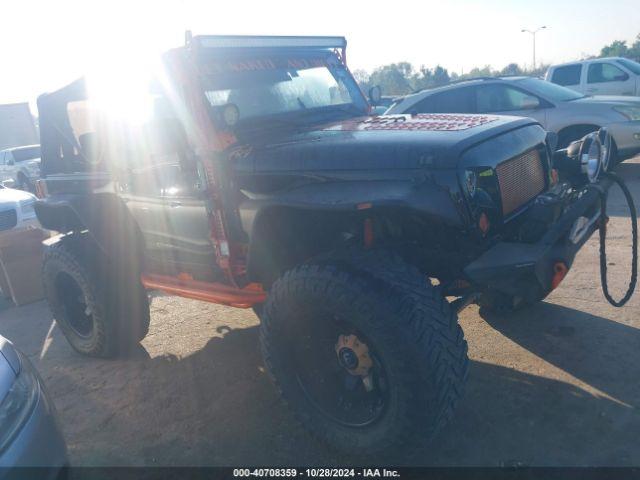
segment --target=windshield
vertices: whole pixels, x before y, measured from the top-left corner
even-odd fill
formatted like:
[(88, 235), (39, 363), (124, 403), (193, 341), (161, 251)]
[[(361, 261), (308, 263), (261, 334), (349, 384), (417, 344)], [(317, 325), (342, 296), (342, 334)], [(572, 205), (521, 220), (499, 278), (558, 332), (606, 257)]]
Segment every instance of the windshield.
[(346, 111), (343, 107), (350, 106), (355, 113), (365, 114), (368, 106), (356, 83), (343, 65), (332, 55), (300, 58), (280, 57), (255, 60), (229, 61), (215, 64), (211, 62), (203, 67), (206, 72), (204, 81), (206, 97), (212, 107), (221, 107), (232, 102), (239, 108), (241, 122), (251, 119), (256, 121), (262, 117), (300, 112), (313, 113), (327, 110)]
[(16, 162), (20, 162), (30, 160), (39, 159), (41, 154), (40, 151), (40, 146), (35, 147), (23, 148), (13, 150), (12, 153), (13, 157)]
[(526, 78), (519, 80), (519, 83), (529, 89), (533, 92), (552, 101), (558, 101), (558, 102), (575, 100), (580, 98), (584, 98), (584, 95), (562, 86), (536, 78)]
[(625, 67), (632, 72), (636, 74), (640, 75), (640, 63), (638, 63), (634, 61), (626, 59), (619, 59), (615, 61)]

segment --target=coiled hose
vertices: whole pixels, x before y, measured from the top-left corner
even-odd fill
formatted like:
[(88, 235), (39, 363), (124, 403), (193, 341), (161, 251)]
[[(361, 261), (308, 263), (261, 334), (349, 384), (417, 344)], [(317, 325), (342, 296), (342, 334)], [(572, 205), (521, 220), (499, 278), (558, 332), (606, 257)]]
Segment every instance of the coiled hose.
[(634, 293), (637, 281), (638, 253), (637, 217), (635, 205), (631, 194), (628, 188), (622, 179), (614, 173), (611, 172), (602, 174), (618, 185), (622, 191), (629, 207), (632, 226), (632, 259), (631, 276), (628, 288), (625, 294), (621, 300), (617, 301), (613, 299), (609, 292), (607, 278), (606, 236), (607, 230), (607, 217), (606, 213), (608, 192), (598, 188), (601, 200), (601, 212), (599, 226), (600, 250), (600, 271), (602, 290), (607, 301), (612, 305), (616, 307), (621, 307), (627, 303)]

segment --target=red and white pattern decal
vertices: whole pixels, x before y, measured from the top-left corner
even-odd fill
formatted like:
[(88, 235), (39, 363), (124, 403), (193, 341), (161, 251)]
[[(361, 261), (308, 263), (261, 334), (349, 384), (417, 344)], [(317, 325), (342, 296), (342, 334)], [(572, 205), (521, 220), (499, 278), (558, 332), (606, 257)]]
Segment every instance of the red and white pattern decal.
[(409, 131), (455, 131), (466, 130), (498, 120), (498, 117), (485, 115), (457, 114), (419, 114), (417, 115), (399, 115), (377, 116), (363, 120), (347, 121), (327, 128), (327, 130), (386, 130)]

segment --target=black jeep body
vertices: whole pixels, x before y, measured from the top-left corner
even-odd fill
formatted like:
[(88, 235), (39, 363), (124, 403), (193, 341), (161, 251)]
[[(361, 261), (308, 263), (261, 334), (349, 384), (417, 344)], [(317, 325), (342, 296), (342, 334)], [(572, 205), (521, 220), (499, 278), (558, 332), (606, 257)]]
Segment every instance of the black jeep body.
[[(369, 116), (370, 106), (346, 67), (344, 38), (194, 37), (187, 46), (164, 57), (169, 80), (156, 95), (152, 120), (134, 128), (90, 114), (91, 85), (83, 79), (39, 99), (43, 179), (36, 211), (43, 226), (62, 233), (45, 263), (45, 286), (56, 317), (73, 346), (83, 354), (112, 356), (127, 339), (141, 340), (149, 326), (144, 287), (235, 306), (254, 307), (262, 322), (262, 344), (266, 362), (280, 389), (307, 428), (335, 446), (358, 453), (376, 452), (434, 434), (451, 415), (467, 373), (466, 343), (456, 319), (457, 311), (472, 301), (515, 306), (542, 300), (563, 278), (580, 247), (596, 229), (600, 200), (597, 193), (558, 179), (553, 170), (554, 146), (541, 126), (531, 119), (483, 115), (413, 115)], [(84, 311), (73, 303), (81, 291)], [(461, 298), (451, 306), (444, 297)], [(322, 346), (319, 338), (334, 338)], [(580, 218), (584, 228), (574, 228)]]

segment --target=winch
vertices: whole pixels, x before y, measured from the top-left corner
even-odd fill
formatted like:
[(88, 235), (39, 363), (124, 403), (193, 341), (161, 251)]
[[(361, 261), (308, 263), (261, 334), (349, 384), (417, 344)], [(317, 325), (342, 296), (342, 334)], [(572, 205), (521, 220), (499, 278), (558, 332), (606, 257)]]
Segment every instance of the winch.
[[(627, 303), (634, 293), (637, 281), (638, 253), (637, 214), (632, 195), (625, 183), (617, 174), (608, 171), (612, 150), (612, 139), (606, 128), (601, 128), (598, 132), (594, 132), (571, 144), (566, 150), (564, 159), (560, 158), (556, 165), (563, 173), (571, 176), (582, 175), (588, 179), (587, 189), (594, 189), (599, 193), (601, 206), (599, 215), (592, 220), (581, 216), (582, 223), (574, 226), (571, 236), (576, 236), (585, 231), (592, 225), (592, 221), (597, 220), (600, 240), (600, 271), (602, 291), (607, 301), (615, 307), (621, 307)], [(629, 208), (632, 233), (632, 251), (631, 272), (629, 285), (624, 295), (620, 300), (616, 300), (610, 295), (608, 287), (607, 272), (606, 238), (608, 221), (607, 210), (608, 190), (596, 181), (603, 178), (620, 187)]]

